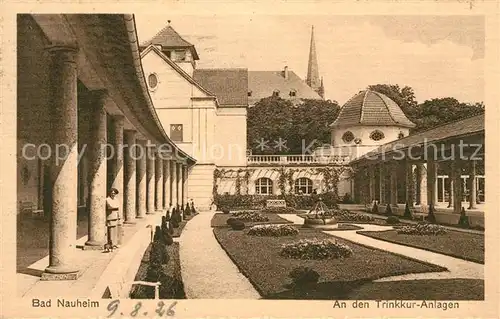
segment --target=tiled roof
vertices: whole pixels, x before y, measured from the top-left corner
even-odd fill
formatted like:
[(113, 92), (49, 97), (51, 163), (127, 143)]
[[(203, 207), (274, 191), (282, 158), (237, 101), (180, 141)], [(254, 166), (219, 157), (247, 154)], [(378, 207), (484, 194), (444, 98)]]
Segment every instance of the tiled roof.
[(193, 75), (193, 79), (206, 89), (216, 95), (220, 106), (225, 107), (233, 106), (237, 107), (248, 106), (248, 98), (247, 94), (248, 90), (248, 70), (241, 68), (233, 68), (231, 69), (195, 69)]
[[(284, 71), (248, 71), (248, 89), (252, 92), (248, 103), (253, 104), (259, 101), (260, 99), (272, 96), (274, 90), (280, 90), (280, 97), (284, 99), (321, 99), (321, 97), (298, 76), (292, 71), (288, 70), (288, 77), (286, 80), (284, 76)], [(289, 94), (291, 90), (296, 90), (296, 96), (291, 98)]]
[(192, 53), (195, 60), (199, 60), (199, 57), (194, 46), (190, 43), (185, 40), (168, 24), (168, 25), (158, 32), (151, 40), (145, 42), (140, 46), (145, 47), (151, 44), (156, 45), (160, 45), (165, 48), (190, 48)]
[(406, 149), (427, 143), (436, 143), (448, 139), (477, 133), (484, 134), (485, 128), (485, 114), (481, 114), (476, 116), (471, 117), (461, 120), (445, 124), (419, 133), (413, 134), (401, 139), (385, 144), (353, 161), (354, 162), (360, 161), (366, 158), (375, 158), (376, 155), (391, 151)]
[(332, 125), (333, 126), (373, 125), (386, 125), (408, 127), (414, 127), (415, 125), (406, 116), (397, 104), (385, 95), (374, 91), (366, 90), (358, 93), (345, 103), (340, 112), (339, 115)]

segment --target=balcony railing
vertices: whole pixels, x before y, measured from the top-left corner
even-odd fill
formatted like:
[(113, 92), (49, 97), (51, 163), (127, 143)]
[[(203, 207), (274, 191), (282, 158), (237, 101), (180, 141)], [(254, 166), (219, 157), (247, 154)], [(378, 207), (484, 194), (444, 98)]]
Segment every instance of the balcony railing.
[(332, 155), (324, 156), (302, 155), (249, 155), (247, 159), (248, 164), (274, 164), (278, 165), (301, 164), (331, 164), (344, 165), (349, 163), (350, 159), (350, 155)]

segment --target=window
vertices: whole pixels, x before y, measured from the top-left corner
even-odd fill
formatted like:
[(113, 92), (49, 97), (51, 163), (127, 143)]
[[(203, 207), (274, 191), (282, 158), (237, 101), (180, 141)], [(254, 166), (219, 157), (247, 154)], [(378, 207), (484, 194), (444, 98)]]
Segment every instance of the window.
[(183, 125), (181, 124), (171, 124), (170, 127), (170, 137), (172, 141), (178, 142), (182, 142), (183, 140)]
[(261, 195), (272, 195), (273, 193), (273, 183), (271, 179), (267, 178), (260, 178), (256, 180), (255, 184), (256, 190), (256, 194)]
[(353, 141), (354, 139), (354, 134), (350, 131), (348, 131), (343, 134), (342, 139), (345, 143), (349, 143)]
[(171, 57), (171, 52), (173, 51), (165, 51), (166, 56), (170, 59)]
[(156, 74), (153, 73), (148, 76), (148, 84), (150, 89), (152, 90), (156, 89), (156, 88), (158, 84), (158, 79)]
[(186, 51), (182, 50), (183, 51), (175, 51), (176, 62), (177, 61), (185, 61), (186, 59)]
[(313, 184), (312, 180), (308, 178), (303, 177), (297, 179), (294, 184), (295, 194), (312, 194), (313, 188)]
[(289, 92), (289, 96), (292, 97), (296, 97), (296, 90), (292, 90)]
[(404, 137), (404, 133), (403, 132), (399, 132), (398, 137), (398, 139), (400, 139)]
[(385, 137), (383, 133), (384, 132), (378, 131), (380, 130), (376, 130), (374, 131), (370, 134), (370, 138), (375, 141), (377, 141), (381, 140)]
[(252, 91), (248, 91), (247, 95), (249, 96), (247, 97), (251, 97), (252, 95)]
[(274, 90), (272, 94), (273, 97), (279, 97), (280, 93), (280, 91), (278, 90)]

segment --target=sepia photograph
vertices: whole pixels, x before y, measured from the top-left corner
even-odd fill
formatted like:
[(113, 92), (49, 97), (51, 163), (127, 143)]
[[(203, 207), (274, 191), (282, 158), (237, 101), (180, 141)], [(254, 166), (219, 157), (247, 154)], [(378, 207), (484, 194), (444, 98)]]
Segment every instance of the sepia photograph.
[[(486, 215), (495, 215), (495, 191), (486, 180), (487, 171), (497, 167), (494, 150), (486, 162), (485, 124), (499, 109), (487, 100), (487, 17), (483, 14), (346, 14), (309, 12), (253, 14), (229, 12), (168, 10), (168, 2), (163, 11), (92, 12), (22, 11), (12, 14), (15, 66), (13, 112), (2, 132), (17, 148), (11, 152), (10, 192), (1, 199), (15, 209), (11, 260), (16, 272), (7, 279), (15, 284), (10, 297), (28, 301), (24, 307), (38, 309), (99, 308), (102, 317), (175, 317), (190, 300), (225, 300), (322, 301), (332, 310), (358, 308), (381, 310), (396, 309), (431, 310), (464, 312), (467, 302), (486, 302), (488, 284), (498, 285), (498, 278), (486, 276), (486, 261), (495, 263), (496, 246), (486, 246)], [(488, 222), (488, 230), (496, 233), (495, 222)]]

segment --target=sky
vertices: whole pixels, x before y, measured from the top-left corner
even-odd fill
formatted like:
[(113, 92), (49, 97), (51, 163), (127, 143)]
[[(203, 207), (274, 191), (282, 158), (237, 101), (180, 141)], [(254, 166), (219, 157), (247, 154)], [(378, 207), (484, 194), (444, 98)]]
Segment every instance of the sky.
[(443, 97), (454, 97), (462, 102), (479, 102), (484, 100), (484, 16), (401, 16), (289, 15), (190, 15), (163, 14), (159, 15), (135, 15), (138, 36), (140, 43), (149, 40), (171, 20), (172, 27), (186, 40), (195, 45), (200, 58), (198, 68), (219, 68), (242, 67), (252, 70), (282, 70), (285, 65), (305, 80), (312, 24), (314, 29), (320, 76), (324, 78), (325, 98), (337, 101), (342, 105), (352, 96), (369, 85), (385, 83), (413, 87), (418, 103), (429, 99)]

